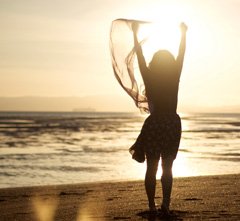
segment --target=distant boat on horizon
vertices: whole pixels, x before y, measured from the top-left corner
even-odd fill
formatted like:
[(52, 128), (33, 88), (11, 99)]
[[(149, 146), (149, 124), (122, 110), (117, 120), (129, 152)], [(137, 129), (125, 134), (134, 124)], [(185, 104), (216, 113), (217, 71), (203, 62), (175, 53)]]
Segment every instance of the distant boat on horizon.
[(76, 112), (96, 112), (96, 109), (88, 107), (86, 108), (75, 108), (71, 111)]

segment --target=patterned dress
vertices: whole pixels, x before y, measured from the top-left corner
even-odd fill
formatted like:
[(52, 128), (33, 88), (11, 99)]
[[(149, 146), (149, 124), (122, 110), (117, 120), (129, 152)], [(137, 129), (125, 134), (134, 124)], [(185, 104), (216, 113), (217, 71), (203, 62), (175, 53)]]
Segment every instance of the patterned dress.
[(139, 162), (145, 162), (145, 157), (148, 159), (160, 159), (160, 157), (165, 158), (171, 157), (171, 158), (175, 159), (178, 151), (181, 135), (181, 121), (179, 115), (175, 113), (163, 114), (150, 114), (145, 121), (140, 134), (134, 144), (129, 150), (132, 155), (132, 158)]

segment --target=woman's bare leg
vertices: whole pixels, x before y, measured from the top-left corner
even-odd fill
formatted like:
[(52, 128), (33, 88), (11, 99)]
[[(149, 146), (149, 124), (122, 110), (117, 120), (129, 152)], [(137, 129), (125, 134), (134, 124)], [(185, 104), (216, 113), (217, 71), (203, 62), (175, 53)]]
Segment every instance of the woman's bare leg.
[(156, 209), (155, 204), (155, 199), (154, 201), (155, 196), (156, 182), (156, 175), (158, 167), (158, 164), (159, 160), (157, 159), (147, 159), (147, 167), (145, 179), (145, 187), (149, 203), (149, 206), (150, 210), (154, 210)]
[(163, 198), (162, 205), (165, 209), (169, 210), (170, 201), (172, 188), (173, 177), (172, 174), (172, 167), (174, 159), (170, 157), (168, 158), (162, 159), (162, 175), (161, 179), (162, 187)]

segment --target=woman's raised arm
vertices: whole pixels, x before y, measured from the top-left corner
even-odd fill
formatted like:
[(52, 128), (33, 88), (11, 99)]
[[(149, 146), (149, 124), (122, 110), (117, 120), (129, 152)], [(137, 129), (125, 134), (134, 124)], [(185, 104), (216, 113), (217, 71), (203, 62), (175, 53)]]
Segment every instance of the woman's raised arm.
[(145, 80), (145, 77), (148, 71), (148, 70), (145, 59), (143, 55), (141, 44), (138, 41), (137, 35), (138, 29), (138, 23), (136, 22), (135, 21), (132, 25), (133, 34), (134, 40), (134, 44), (136, 51), (137, 58), (140, 71), (140, 72), (142, 76), (143, 80)]
[(185, 23), (181, 23), (180, 27), (181, 29), (181, 41), (180, 43), (178, 55), (176, 60), (177, 62), (177, 67), (179, 75), (180, 75), (182, 70), (184, 58), (186, 46), (186, 33), (188, 28)]

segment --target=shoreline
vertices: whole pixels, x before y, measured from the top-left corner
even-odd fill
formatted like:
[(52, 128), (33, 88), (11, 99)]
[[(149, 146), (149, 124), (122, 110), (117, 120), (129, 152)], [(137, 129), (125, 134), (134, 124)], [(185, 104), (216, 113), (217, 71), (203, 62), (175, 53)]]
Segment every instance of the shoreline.
[[(0, 189), (0, 212), (2, 221), (21, 220), (29, 221), (40, 220), (44, 220), (48, 221), (55, 220), (87, 220), (85, 221), (98, 220), (104, 221), (111, 220), (144, 220), (150, 220), (143, 211), (147, 211), (147, 200), (145, 192), (143, 179), (137, 181), (99, 182), (75, 184), (68, 184), (26, 187), (6, 188)], [(240, 174), (232, 174), (230, 175), (223, 175), (174, 178), (171, 207), (174, 214), (174, 220), (240, 220), (240, 195), (239, 191), (240, 181)], [(157, 181), (156, 200), (157, 205), (161, 203), (161, 184)], [(159, 218), (155, 220), (164, 220)]]
[[(110, 180), (89, 181), (85, 181), (77, 183), (65, 183), (49, 184), (37, 185), (16, 186), (4, 187), (0, 187), (0, 195), (2, 190), (6, 190), (25, 189), (32, 189), (53, 188), (62, 188), (60, 187), (67, 188), (69, 185), (69, 188), (73, 188), (76, 186), (85, 186), (98, 185), (124, 183), (133, 183), (144, 182), (144, 176), (143, 179), (133, 179), (127, 180), (129, 179)], [(186, 176), (173, 176), (174, 181), (177, 180), (185, 179), (189, 179), (194, 178), (192, 179), (201, 178), (215, 177), (234, 176), (240, 176), (240, 173), (227, 173), (225, 174), (206, 175)], [(159, 178), (161, 177), (157, 177), (157, 180), (161, 179)]]

